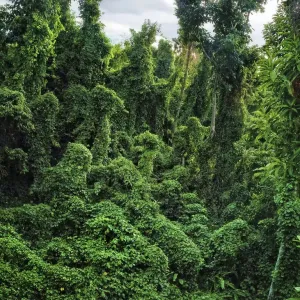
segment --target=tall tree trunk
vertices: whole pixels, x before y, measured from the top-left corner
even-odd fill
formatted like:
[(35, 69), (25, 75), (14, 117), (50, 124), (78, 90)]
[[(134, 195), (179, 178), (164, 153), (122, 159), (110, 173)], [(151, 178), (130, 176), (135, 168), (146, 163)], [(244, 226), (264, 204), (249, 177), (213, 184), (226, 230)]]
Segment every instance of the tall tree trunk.
[(217, 101), (216, 84), (216, 78), (214, 82), (213, 94), (212, 111), (211, 128), (211, 137), (213, 137), (215, 135), (216, 131), (216, 121), (217, 105)]
[(281, 242), (281, 243), (278, 254), (276, 263), (274, 268), (271, 285), (269, 291), (268, 297), (267, 300), (273, 300), (275, 299), (274, 296), (275, 291), (274, 290), (277, 277), (277, 274), (280, 266), (281, 260), (284, 254), (285, 248), (284, 242)]

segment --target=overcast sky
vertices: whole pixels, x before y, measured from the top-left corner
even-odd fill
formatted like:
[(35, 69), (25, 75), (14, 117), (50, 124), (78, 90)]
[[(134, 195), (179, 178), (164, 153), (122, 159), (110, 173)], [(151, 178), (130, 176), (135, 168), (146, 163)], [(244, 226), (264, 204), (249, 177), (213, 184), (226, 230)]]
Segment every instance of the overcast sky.
[[(162, 34), (169, 39), (176, 37), (178, 28), (177, 19), (174, 15), (174, 0), (103, 0), (101, 4), (101, 8), (103, 15), (101, 19), (105, 26), (105, 30), (107, 34), (113, 42), (118, 42), (123, 40), (129, 36), (129, 29), (132, 28), (138, 31), (145, 19), (149, 19), (154, 22), (161, 24)], [(262, 45), (264, 41), (262, 35), (263, 25), (271, 21), (277, 7), (277, 0), (269, 0), (264, 13), (253, 14), (251, 17), (251, 22), (253, 29), (252, 39), (254, 44)], [(78, 15), (75, 4), (73, 4), (73, 8), (76, 14)], [(8, 0), (0, 0), (0, 4), (4, 4)]]
[[(101, 4), (101, 9), (103, 13), (101, 20), (106, 26), (105, 31), (114, 43), (123, 40), (129, 36), (129, 29), (131, 28), (139, 30), (145, 19), (149, 19), (154, 22), (161, 24), (161, 30), (163, 35), (169, 39), (171, 39), (177, 36), (178, 24), (177, 19), (174, 15), (174, 0), (103, 0)], [(259, 13), (251, 15), (251, 22), (253, 29), (252, 39), (254, 44), (262, 45), (264, 42), (262, 34), (263, 26), (272, 20), (272, 16), (275, 14), (277, 6), (277, 0), (269, 0), (264, 13)]]

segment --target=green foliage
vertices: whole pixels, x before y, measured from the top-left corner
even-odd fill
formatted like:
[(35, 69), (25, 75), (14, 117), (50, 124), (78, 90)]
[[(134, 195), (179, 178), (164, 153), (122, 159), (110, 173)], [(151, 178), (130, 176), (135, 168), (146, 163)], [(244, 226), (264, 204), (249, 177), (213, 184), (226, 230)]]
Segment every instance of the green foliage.
[(151, 177), (154, 170), (154, 163), (157, 162), (163, 164), (165, 159), (167, 159), (168, 153), (170, 149), (164, 145), (164, 144), (157, 135), (152, 134), (148, 131), (136, 136), (134, 141), (135, 143), (134, 151), (138, 156), (139, 161), (138, 162), (138, 167), (142, 175), (143, 175), (147, 178)]
[[(26, 188), (24, 186), (24, 176), (28, 171), (29, 167), (28, 156), (28, 149), (30, 138), (34, 128), (32, 113), (24, 97), (20, 92), (14, 91), (4, 87), (0, 89), (0, 118), (1, 122), (0, 135), (0, 177), (1, 183), (0, 190), (0, 194), (5, 202), (6, 194), (12, 197), (17, 196), (24, 196)], [(14, 181), (15, 186), (11, 187), (11, 181)]]
[(7, 123), (11, 122), (12, 124), (10, 125), (23, 132), (26, 133), (30, 132), (33, 128), (31, 121), (32, 116), (24, 97), (21, 93), (7, 89), (9, 88), (5, 88), (5, 87), (0, 90), (1, 108), (0, 115), (3, 120)]
[[(175, 225), (163, 217), (156, 219), (153, 225), (152, 233), (153, 239), (157, 242), (161, 249), (165, 252), (169, 259), (170, 265), (171, 270), (175, 273), (179, 275), (179, 283), (182, 283), (183, 287), (188, 289), (195, 288), (196, 281), (204, 261), (199, 248)], [(181, 282), (180, 279), (184, 280)]]
[(208, 20), (206, 9), (206, 5), (205, 1), (201, 1), (189, 0), (188, 1), (182, 0), (176, 0), (177, 7), (176, 14), (179, 19), (180, 31), (179, 30), (180, 36), (184, 44), (199, 38), (199, 28), (205, 24)]
[(63, 125), (69, 129), (73, 128), (69, 135), (74, 136), (75, 141), (83, 143), (90, 148), (93, 154), (94, 163), (99, 163), (107, 161), (111, 142), (111, 120), (112, 116), (123, 109), (123, 102), (114, 91), (109, 89), (102, 85), (98, 85), (89, 92), (86, 88), (80, 85), (74, 85), (69, 88), (64, 95), (65, 101), (65, 109), (70, 109), (69, 117), (65, 121)]
[(92, 87), (101, 82), (103, 70), (111, 47), (108, 38), (104, 35), (103, 26), (99, 21), (100, 13), (99, 6), (100, 0), (84, 0), (79, 2), (80, 4), (80, 10), (83, 23), (80, 34), (80, 42), (81, 44), (78, 69), (78, 74), (80, 77), (80, 83), (88, 87)]
[(163, 39), (162, 38), (159, 42), (157, 51), (156, 56), (156, 64), (155, 75), (159, 78), (161, 78), (168, 79), (171, 75), (173, 71), (174, 65), (173, 66), (174, 61), (174, 57), (172, 49), (172, 46), (170, 42)]
[[(81, 22), (71, 13), (71, 0), (13, 0), (0, 8), (0, 299), (67, 299), (183, 299), (283, 300), (297, 296), (300, 279), (300, 250), (294, 243), (300, 231), (299, 178), (300, 41), (298, 24), (299, 6), (296, 1), (282, 1), (272, 22), (265, 27), (266, 44), (261, 48), (249, 46), (251, 29), (248, 16), (262, 8), (265, 1), (209, 0), (176, 0), (176, 14), (179, 19), (179, 38), (172, 43), (161, 38), (157, 50), (153, 45), (159, 32), (158, 24), (146, 20), (140, 31), (131, 30), (131, 37), (122, 44), (112, 46), (104, 33), (104, 26), (101, 22), (100, 0), (79, 0)], [(209, 21), (213, 27), (213, 35), (204, 28)]]
[(42, 183), (35, 188), (38, 193), (40, 193), (50, 200), (55, 197), (58, 197), (74, 195), (84, 195), (87, 183), (86, 181), (88, 173), (91, 167), (92, 156), (89, 150), (84, 146), (80, 144), (69, 144), (65, 154), (59, 164), (54, 167), (49, 168), (44, 170), (43, 175)]
[(49, 67), (48, 63), (50, 58), (54, 56), (54, 49), (55, 41), (59, 33), (63, 28), (59, 18), (60, 10), (59, 1), (55, 0), (51, 0), (43, 1), (42, 5), (39, 1), (31, 1), (29, 2), (16, 0), (12, 0), (9, 9), (11, 16), (15, 21), (8, 24), (10, 24), (6, 29), (6, 49), (5, 56), (8, 61), (6, 73), (5, 83), (17, 90), (26, 92), (26, 96), (30, 99), (40, 95), (41, 91), (45, 86), (47, 73)]
[(224, 225), (224, 226), (217, 230), (212, 234), (211, 240), (212, 246), (215, 252), (214, 257), (217, 260), (221, 260), (231, 259), (237, 256), (237, 253), (243, 249), (247, 244), (247, 238), (249, 234), (249, 229), (248, 224), (244, 221), (239, 219), (229, 223)]
[(36, 100), (31, 103), (31, 108), (33, 115), (33, 119), (35, 126), (35, 131), (32, 137), (31, 148), (31, 157), (33, 172), (38, 174), (41, 173), (44, 168), (50, 167), (51, 153), (51, 148), (58, 145), (55, 134), (56, 132), (57, 117), (59, 110), (59, 103), (57, 98), (53, 94), (49, 93), (41, 96)]
[(128, 64), (120, 71), (119, 75), (112, 84), (113, 87), (124, 100), (125, 106), (129, 113), (126, 122), (121, 126), (125, 127), (131, 135), (135, 132), (140, 133), (148, 129), (155, 131), (160, 127), (162, 110), (164, 109), (164, 100), (160, 95), (162, 91), (166, 88), (166, 83), (155, 85), (155, 75), (154, 77), (155, 68), (152, 47), (158, 32), (158, 25), (147, 20), (143, 25), (139, 33), (131, 29), (131, 37), (125, 50), (128, 58)]

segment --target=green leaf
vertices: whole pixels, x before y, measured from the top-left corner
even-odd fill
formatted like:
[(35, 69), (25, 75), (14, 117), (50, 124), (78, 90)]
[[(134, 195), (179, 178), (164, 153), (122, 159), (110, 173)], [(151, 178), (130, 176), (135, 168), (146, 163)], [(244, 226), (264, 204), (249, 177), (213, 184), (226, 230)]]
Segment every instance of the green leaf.
[(220, 278), (220, 286), (223, 291), (225, 288), (225, 282), (223, 278)]
[(274, 70), (270, 72), (270, 77), (273, 83), (276, 79), (277, 77), (277, 76), (276, 72), (274, 71), (276, 70)]

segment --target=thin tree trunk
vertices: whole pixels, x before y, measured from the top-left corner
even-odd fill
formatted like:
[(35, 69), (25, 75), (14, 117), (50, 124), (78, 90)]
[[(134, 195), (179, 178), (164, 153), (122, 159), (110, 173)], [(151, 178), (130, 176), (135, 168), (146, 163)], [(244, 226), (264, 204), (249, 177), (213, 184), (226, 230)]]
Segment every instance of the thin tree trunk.
[(213, 137), (215, 135), (216, 131), (216, 121), (217, 105), (217, 100), (216, 83), (216, 79), (215, 79), (213, 91), (213, 95), (212, 110), (211, 128), (211, 137)]
[(281, 242), (281, 243), (278, 254), (277, 259), (273, 273), (271, 285), (269, 290), (269, 294), (267, 300), (274, 300), (274, 290), (277, 277), (277, 274), (280, 266), (281, 260), (284, 254), (285, 248), (284, 242)]
[(250, 16), (250, 12), (248, 12), (247, 17), (247, 24), (249, 22)]

